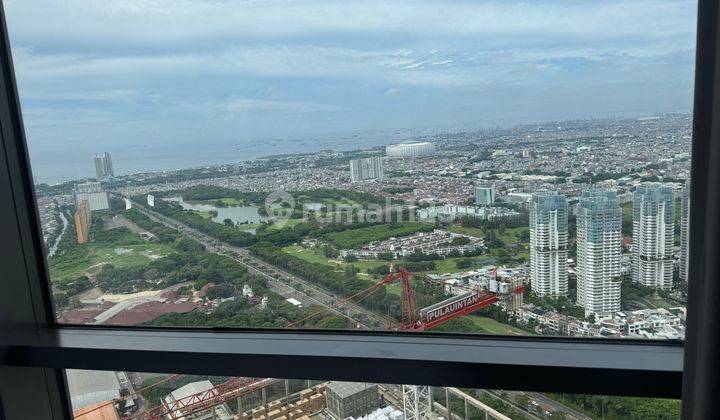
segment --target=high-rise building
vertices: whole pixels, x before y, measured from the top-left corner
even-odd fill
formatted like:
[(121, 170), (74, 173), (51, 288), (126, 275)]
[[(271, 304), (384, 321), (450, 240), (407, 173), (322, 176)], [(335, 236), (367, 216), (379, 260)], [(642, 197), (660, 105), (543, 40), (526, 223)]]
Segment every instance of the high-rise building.
[(86, 183), (76, 184), (74, 192), (75, 204), (77, 208), (81, 202), (85, 200), (89, 201), (89, 209), (92, 211), (104, 210), (109, 209), (109, 200), (107, 191), (104, 190), (100, 182), (88, 182)]
[(477, 205), (488, 206), (493, 206), (495, 199), (495, 190), (493, 185), (481, 185), (475, 187), (475, 202)]
[(89, 207), (89, 203), (87, 199), (81, 201), (79, 205), (76, 206), (76, 211), (74, 216), (74, 220), (76, 228), (77, 240), (78, 244), (85, 244), (88, 240), (89, 230), (91, 222), (91, 211)]
[(541, 296), (566, 296), (568, 286), (567, 282), (568, 210), (568, 204), (565, 196), (553, 191), (547, 191), (533, 194), (530, 203), (529, 221), (530, 225), (530, 247), (531, 281), (532, 291)]
[(667, 290), (671, 289), (673, 277), (673, 251), (675, 204), (672, 188), (656, 184), (647, 184), (637, 188), (634, 193), (633, 208), (633, 242), (632, 265), (632, 277), (634, 281), (648, 287)]
[(370, 158), (355, 159), (350, 161), (350, 169), (351, 181), (355, 182), (367, 180), (383, 180), (383, 166), (382, 157), (368, 157)]
[(621, 284), (620, 280), (621, 262), (622, 217), (618, 199), (613, 191), (597, 189), (583, 192), (577, 208), (577, 304), (585, 309), (586, 316), (592, 313), (605, 314), (621, 310), (620, 302)]
[(690, 181), (689, 178), (686, 182), (682, 192), (681, 201), (680, 230), (680, 239), (681, 245), (679, 263), (679, 276), (681, 280), (688, 281), (689, 263), (689, 228), (690, 206)]
[(96, 174), (97, 181), (101, 181), (110, 178), (114, 177), (114, 173), (111, 158), (109, 153), (104, 152), (101, 154), (96, 154), (94, 158)]

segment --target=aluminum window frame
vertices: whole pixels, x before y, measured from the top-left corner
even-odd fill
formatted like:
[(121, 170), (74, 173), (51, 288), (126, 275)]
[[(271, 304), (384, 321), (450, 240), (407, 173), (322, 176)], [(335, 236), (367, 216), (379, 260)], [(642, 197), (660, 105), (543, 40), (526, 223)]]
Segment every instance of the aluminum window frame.
[(62, 368), (70, 368), (276, 377), (306, 379), (327, 379), (522, 390), (679, 398), (684, 393), (683, 416), (689, 418), (708, 413), (718, 389), (718, 362), (711, 359), (720, 347), (717, 323), (700, 321), (718, 313), (720, 298), (717, 258), (720, 249), (717, 216), (720, 191), (720, 175), (717, 168), (720, 133), (720, 55), (718, 37), (718, 5), (712, 0), (699, 0), (693, 129), (690, 266), (687, 333), (686, 341), (643, 341), (542, 337), (477, 336), (468, 334), (258, 330), (168, 329), (164, 328), (64, 326), (56, 323), (40, 227), (4, 12), (0, 6), (0, 148), (0, 233), (0, 277), (4, 288), (0, 292), (0, 418), (70, 418), (71, 410)]

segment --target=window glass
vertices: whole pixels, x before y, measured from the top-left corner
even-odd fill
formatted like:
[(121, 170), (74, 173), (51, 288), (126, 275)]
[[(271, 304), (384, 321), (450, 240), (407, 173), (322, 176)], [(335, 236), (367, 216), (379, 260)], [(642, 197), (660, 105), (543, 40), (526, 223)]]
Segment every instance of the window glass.
[(497, 390), (312, 380), (228, 377), (107, 371), (67, 370), (66, 375), (75, 419), (164, 418), (207, 419), (227, 420), (235, 418), (245, 419), (384, 420), (420, 418), (427, 419), (593, 419), (680, 419), (680, 400), (570, 394), (559, 394)]
[(72, 324), (437, 331), (522, 335), (531, 334), (683, 340), (688, 269), (689, 185), (696, 4), (688, 1), (597, 2), (443, 1), (294, 1), (237, 2), (188, 0), (126, 1), (7, 1), (5, 5), (57, 321)]

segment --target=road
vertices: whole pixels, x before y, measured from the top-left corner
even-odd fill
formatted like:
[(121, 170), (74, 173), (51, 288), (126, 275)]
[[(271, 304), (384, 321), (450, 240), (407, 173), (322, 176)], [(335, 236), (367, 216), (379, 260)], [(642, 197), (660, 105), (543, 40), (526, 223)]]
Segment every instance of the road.
[[(513, 402), (519, 395), (524, 395), (531, 401), (535, 401), (537, 404), (537, 411), (541, 414), (547, 411), (551, 413), (556, 411), (564, 413), (568, 420), (574, 419), (577, 420), (591, 419), (588, 416), (549, 397), (543, 394), (534, 392), (510, 391), (505, 391)], [(500, 395), (499, 391), (489, 391), (496, 395)]]
[(152, 220), (163, 224), (199, 241), (206, 247), (208, 251), (228, 256), (246, 267), (251, 274), (255, 274), (266, 278), (270, 289), (283, 297), (296, 299), (306, 306), (313, 304), (320, 305), (338, 315), (361, 321), (361, 326), (370, 329), (387, 329), (386, 319), (365, 308), (351, 302), (347, 302), (340, 307), (334, 304), (344, 298), (328, 290), (270, 264), (251, 255), (248, 249), (230, 245), (166, 216), (152, 210), (131, 200), (133, 206)]
[(49, 248), (47, 257), (49, 258), (55, 254), (64, 234), (65, 234), (69, 223), (63, 211), (59, 211), (59, 215), (61, 219), (63, 224), (62, 229), (59, 235), (55, 239), (51, 247)]

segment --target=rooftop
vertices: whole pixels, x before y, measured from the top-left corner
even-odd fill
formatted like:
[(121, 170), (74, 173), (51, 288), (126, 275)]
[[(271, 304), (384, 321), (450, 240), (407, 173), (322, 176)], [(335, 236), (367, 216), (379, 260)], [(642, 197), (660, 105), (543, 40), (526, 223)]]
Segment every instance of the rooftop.
[(326, 388), (330, 390), (341, 398), (345, 398), (358, 393), (365, 390), (369, 388), (375, 387), (378, 385), (374, 384), (351, 382), (347, 382), (333, 381), (328, 384)]

